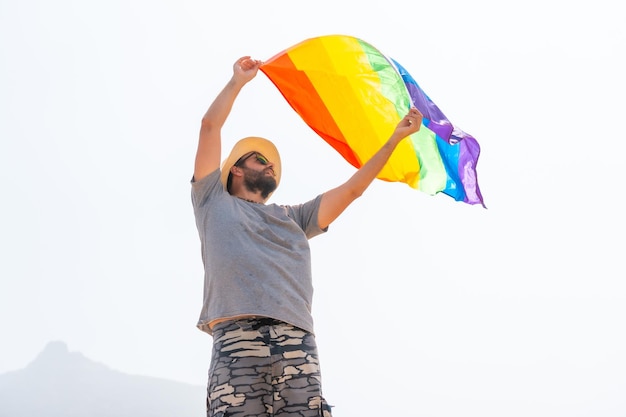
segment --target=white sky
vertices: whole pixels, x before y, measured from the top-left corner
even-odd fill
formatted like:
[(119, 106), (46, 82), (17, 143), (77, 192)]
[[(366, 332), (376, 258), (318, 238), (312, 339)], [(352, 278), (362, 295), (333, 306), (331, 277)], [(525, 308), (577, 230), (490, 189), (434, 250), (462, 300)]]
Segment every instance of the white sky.
[[(73, 350), (120, 371), (205, 385), (212, 338), (194, 328), (201, 307), (202, 265), (191, 205), (189, 184), (201, 116), (231, 75), (233, 61), (245, 54), (263, 60), (308, 37), (339, 33), (360, 37), (400, 62), (453, 123), (477, 138), (482, 147), (477, 177), (489, 209), (458, 203), (445, 195), (429, 196), (405, 185), (377, 182), (323, 235), (312, 240), (315, 293), (314, 312), (326, 394), (336, 416), (528, 417), (623, 416), (626, 411), (626, 275), (623, 260), (625, 226), (623, 197), (624, 115), (626, 30), (616, 1), (544, 1), (507, 2), (446, 0), (426, 3), (411, 1), (169, 1), (0, 0), (0, 333), (0, 374), (26, 366), (50, 340), (63, 340)], [(283, 181), (271, 201), (296, 204), (340, 183), (354, 171), (301, 121), (261, 72), (242, 93), (224, 130), (225, 148), (247, 134), (272, 137), (284, 156)]]

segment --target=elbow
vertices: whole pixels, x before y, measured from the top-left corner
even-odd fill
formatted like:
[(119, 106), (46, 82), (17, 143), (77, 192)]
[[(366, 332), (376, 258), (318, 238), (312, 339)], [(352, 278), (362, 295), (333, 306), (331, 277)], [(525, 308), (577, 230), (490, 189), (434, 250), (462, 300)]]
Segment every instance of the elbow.
[(358, 188), (353, 188), (355, 189), (351, 189), (349, 194), (349, 198), (351, 202), (357, 199), (362, 196), (365, 190), (366, 189)]
[(344, 201), (346, 205), (350, 204), (355, 200), (362, 196), (365, 191), (367, 187), (363, 187), (357, 184), (352, 184), (349, 182), (340, 188), (342, 189), (341, 193), (343, 196)]
[(215, 122), (215, 120), (205, 117), (203, 117), (201, 121), (201, 125), (200, 130), (201, 136), (209, 134), (211, 134), (211, 132), (219, 131), (221, 129), (221, 125)]
[(214, 125), (213, 121), (209, 118), (209, 117), (205, 116), (201, 119), (201, 129), (204, 130), (210, 130)]

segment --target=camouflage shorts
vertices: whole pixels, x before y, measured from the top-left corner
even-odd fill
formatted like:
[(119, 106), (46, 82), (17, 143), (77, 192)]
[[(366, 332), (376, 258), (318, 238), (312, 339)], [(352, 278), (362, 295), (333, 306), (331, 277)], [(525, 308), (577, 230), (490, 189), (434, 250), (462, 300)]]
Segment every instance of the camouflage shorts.
[(207, 417), (331, 417), (330, 408), (322, 396), (320, 370), (315, 337), (310, 333), (288, 324), (272, 319), (256, 318), (219, 323), (213, 330), (213, 349), (210, 368), (207, 401)]

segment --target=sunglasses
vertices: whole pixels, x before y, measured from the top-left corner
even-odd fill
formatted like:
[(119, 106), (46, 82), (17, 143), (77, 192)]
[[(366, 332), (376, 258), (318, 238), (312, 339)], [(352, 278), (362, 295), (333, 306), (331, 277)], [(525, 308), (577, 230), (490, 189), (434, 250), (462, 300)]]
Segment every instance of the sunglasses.
[(269, 163), (268, 159), (262, 155), (256, 152), (253, 152), (248, 155), (245, 155), (237, 161), (234, 165), (239, 167), (240, 166), (248, 159), (253, 156), (255, 156), (256, 160), (262, 165), (268, 165)]

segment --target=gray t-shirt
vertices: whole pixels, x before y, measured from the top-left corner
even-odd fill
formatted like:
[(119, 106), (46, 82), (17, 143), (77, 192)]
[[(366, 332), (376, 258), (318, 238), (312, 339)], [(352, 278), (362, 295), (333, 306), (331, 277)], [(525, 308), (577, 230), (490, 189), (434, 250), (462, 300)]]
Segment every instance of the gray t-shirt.
[(212, 335), (209, 323), (215, 319), (243, 315), (255, 315), (275, 318), (313, 333), (313, 322), (311, 311), (313, 292), (309, 239), (328, 230), (319, 228), (317, 221), (321, 195), (306, 203), (294, 206), (270, 204), (266, 205), (248, 202), (230, 195), (221, 185), (219, 168), (199, 181), (192, 181), (192, 202), (201, 244), (202, 258), (205, 270), (203, 305), (197, 327)]

